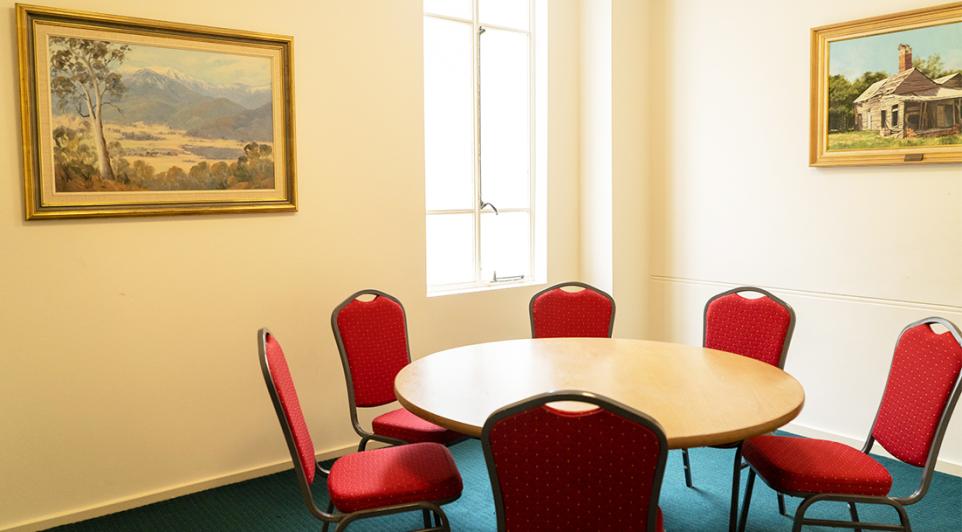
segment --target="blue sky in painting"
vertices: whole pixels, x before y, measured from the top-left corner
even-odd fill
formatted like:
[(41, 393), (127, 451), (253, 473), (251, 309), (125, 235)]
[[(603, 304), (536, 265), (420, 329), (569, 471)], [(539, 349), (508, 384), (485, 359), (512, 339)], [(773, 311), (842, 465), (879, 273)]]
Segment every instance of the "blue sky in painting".
[(866, 71), (878, 71), (896, 74), (898, 67), (898, 45), (902, 43), (910, 45), (913, 50), (913, 57), (919, 59), (938, 53), (941, 57), (947, 70), (962, 70), (962, 21), (943, 25), (884, 34), (833, 42), (830, 45), (830, 62), (829, 69), (831, 75), (842, 74), (852, 81)]

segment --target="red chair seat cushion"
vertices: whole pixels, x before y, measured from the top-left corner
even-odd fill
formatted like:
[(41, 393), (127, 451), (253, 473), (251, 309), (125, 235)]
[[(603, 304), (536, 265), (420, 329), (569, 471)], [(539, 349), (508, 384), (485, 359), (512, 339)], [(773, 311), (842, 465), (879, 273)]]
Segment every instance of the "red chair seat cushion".
[(887, 495), (892, 485), (892, 477), (884, 467), (870, 456), (858, 450), (843, 444), (825, 440), (765, 435), (748, 440), (743, 446), (743, 456), (774, 490), (799, 494), (831, 493), (836, 494), (882, 496)]
[(447, 445), (464, 439), (463, 435), (443, 428), (419, 417), (404, 409), (400, 408), (381, 415), (373, 419), (372, 427), (375, 434), (394, 438), (410, 443), (431, 442)]
[(331, 500), (338, 510), (347, 513), (368, 509), (425, 501), (440, 503), (458, 498), (462, 490), (462, 480), (451, 453), (444, 446), (434, 443), (415, 443), (349, 454), (336, 460), (331, 470), (327, 483)]

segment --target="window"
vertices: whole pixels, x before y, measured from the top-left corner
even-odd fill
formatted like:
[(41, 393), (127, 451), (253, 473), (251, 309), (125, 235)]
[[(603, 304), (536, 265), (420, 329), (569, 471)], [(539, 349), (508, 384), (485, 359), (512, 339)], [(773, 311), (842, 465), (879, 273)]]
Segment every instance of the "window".
[(892, 122), (892, 127), (896, 128), (899, 127), (899, 106), (893, 106), (891, 110)]
[(538, 218), (544, 205), (544, 186), (540, 186), (536, 127), (543, 105), (536, 62), (540, 55), (535, 34), (536, 20), (542, 18), (539, 0), (424, 0), (424, 78), (427, 286), (430, 294), (534, 282), (543, 269), (543, 225)]
[(884, 109), (880, 111), (881, 115), (880, 124), (881, 128), (886, 128), (888, 127), (887, 122), (887, 116), (886, 109), (885, 111)]

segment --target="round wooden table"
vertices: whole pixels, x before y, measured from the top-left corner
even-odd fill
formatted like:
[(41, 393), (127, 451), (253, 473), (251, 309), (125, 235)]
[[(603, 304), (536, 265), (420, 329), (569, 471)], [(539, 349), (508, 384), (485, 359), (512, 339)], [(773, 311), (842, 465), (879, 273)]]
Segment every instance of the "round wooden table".
[(558, 338), (501, 341), (460, 347), (429, 355), (406, 366), (396, 377), (395, 388), (399, 402), (410, 411), (441, 426), (477, 438), (487, 417), (499, 408), (539, 393), (561, 390), (582, 390), (602, 394), (652, 416), (664, 427), (670, 448), (689, 448), (733, 443), (775, 430), (796, 417), (804, 404), (804, 391), (797, 380), (780, 369), (749, 358), (715, 350), (670, 343), (624, 339), (592, 338)]

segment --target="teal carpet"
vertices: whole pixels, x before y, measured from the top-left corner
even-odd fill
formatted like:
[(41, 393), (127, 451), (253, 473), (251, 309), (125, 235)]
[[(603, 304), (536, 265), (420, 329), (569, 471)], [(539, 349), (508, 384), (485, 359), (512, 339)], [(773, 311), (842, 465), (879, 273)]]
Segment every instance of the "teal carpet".
[[(63, 531), (278, 531), (319, 530), (319, 523), (310, 516), (301, 501), (292, 471), (281, 473), (199, 493), (59, 528)], [(695, 449), (691, 451), (695, 490), (687, 489), (684, 484), (680, 453), (670, 452), (661, 499), (668, 532), (695, 531), (725, 531), (727, 526), (732, 450)], [(495, 515), (488, 477), (479, 442), (471, 440), (452, 447), (465, 484), (462, 498), (445, 507), (454, 531), (495, 531)], [(929, 492), (922, 502), (908, 508), (914, 530), (918, 532), (962, 532), (962, 478), (937, 473)], [(758, 480), (755, 487), (748, 528), (753, 531), (791, 531), (791, 520), (778, 514), (775, 493)], [(354, 531), (395, 531), (417, 529), (422, 521), (418, 513), (383, 517), (359, 522), (348, 528)], [(917, 485), (919, 469), (880, 457), (895, 479), (894, 494), (909, 495)], [(898, 523), (894, 510), (860, 505), (861, 519)], [(847, 506), (823, 503), (808, 513), (813, 516), (848, 519)], [(320, 508), (326, 507), (326, 496), (322, 487), (317, 493)], [(787, 498), (789, 511), (793, 514), (799, 499)], [(571, 531), (580, 530), (574, 522)]]

